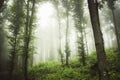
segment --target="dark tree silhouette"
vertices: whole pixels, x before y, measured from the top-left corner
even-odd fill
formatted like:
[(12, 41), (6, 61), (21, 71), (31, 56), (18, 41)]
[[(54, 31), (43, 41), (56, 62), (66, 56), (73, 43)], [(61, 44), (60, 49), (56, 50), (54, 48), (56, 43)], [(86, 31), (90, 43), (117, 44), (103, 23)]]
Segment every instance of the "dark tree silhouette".
[(98, 62), (99, 74), (99, 80), (106, 80), (105, 75), (104, 77), (104, 72), (105, 74), (108, 69), (107, 65), (108, 67), (107, 63), (108, 65), (106, 58), (106, 53), (105, 52), (103, 38), (102, 33), (100, 27), (99, 15), (98, 8), (98, 4), (97, 0), (88, 0), (89, 11), (90, 13), (91, 22), (93, 30), (95, 42), (96, 49)]

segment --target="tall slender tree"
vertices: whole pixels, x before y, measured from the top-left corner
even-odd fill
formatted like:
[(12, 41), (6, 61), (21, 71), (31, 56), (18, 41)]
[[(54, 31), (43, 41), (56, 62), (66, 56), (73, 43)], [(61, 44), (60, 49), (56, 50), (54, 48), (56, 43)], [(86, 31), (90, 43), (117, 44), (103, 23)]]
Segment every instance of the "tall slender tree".
[(17, 66), (17, 61), (16, 63), (18, 55), (20, 47), (19, 48), (20, 42), (20, 32), (21, 34), (20, 30), (21, 32), (21, 28), (23, 25), (23, 20), (24, 22), (23, 15), (24, 17), (23, 4), (23, 0), (14, 0), (13, 2), (13, 6), (11, 8), (11, 19), (10, 20), (11, 24), (9, 28), (9, 30), (11, 34), (9, 35), (8, 36), (10, 48), (10, 52), (9, 50), (10, 54), (10, 58), (9, 56), (10, 62), (9, 77), (10, 80), (12, 80), (13, 72), (15, 69), (16, 64)]
[(81, 59), (82, 56), (82, 59), (81, 60), (83, 65), (85, 66), (86, 62), (85, 64), (85, 55), (84, 42), (84, 30), (83, 26), (84, 22), (83, 24), (84, 18), (83, 20), (83, 15), (84, 11), (83, 13), (83, 7), (84, 1), (82, 0), (74, 0), (74, 7), (75, 5), (74, 10), (75, 15), (74, 16), (75, 20), (75, 24), (78, 31), (78, 52)]
[(65, 49), (66, 57), (65, 55), (66, 59), (65, 62), (66, 60), (66, 66), (70, 65), (69, 64), (70, 51), (69, 42), (69, 17), (70, 13), (69, 15), (70, 11), (70, 4), (71, 0), (62, 0), (63, 6), (65, 8), (66, 22), (66, 27), (65, 40)]
[(95, 42), (96, 49), (98, 62), (99, 74), (99, 80), (107, 80), (105, 77), (104, 72), (105, 74), (108, 69), (108, 67), (107, 63), (108, 65), (106, 58), (106, 54), (104, 48), (104, 44), (102, 34), (100, 27), (99, 15), (98, 8), (98, 1), (96, 0), (88, 0), (89, 11), (90, 13), (91, 22), (93, 30)]
[(4, 70), (5, 66), (5, 59), (6, 61), (5, 55), (6, 57), (5, 52), (5, 47), (6, 49), (5, 44), (5, 35), (6, 35), (4, 30), (4, 26), (5, 22), (3, 15), (4, 15), (4, 12), (1, 12), (0, 15), (1, 13), (0, 18), (0, 66), (1, 64), (0, 68), (0, 72), (2, 72)]
[[(29, 1), (31, 0), (27, 0), (27, 6), (26, 4), (27, 8), (26, 21), (25, 31), (23, 32), (25, 32), (24, 35), (24, 48), (23, 52), (24, 58), (24, 80), (28, 80), (28, 64), (29, 50), (30, 46), (31, 36), (33, 24), (33, 18), (35, 6), (35, 0)], [(32, 3), (32, 7), (30, 12), (30, 10), (30, 2)], [(31, 12), (31, 14), (29, 13)]]
[(112, 13), (113, 21), (114, 26), (115, 30), (116, 38), (117, 40), (118, 50), (120, 54), (120, 40), (119, 31), (117, 30), (119, 30), (116, 22), (115, 9), (114, 4), (115, 6), (115, 1), (118, 1), (116, 0), (107, 0), (108, 6)]
[(61, 45), (61, 27), (60, 14), (59, 8), (60, 2), (60, 0), (55, 0), (54, 3), (57, 13), (57, 18), (59, 30), (59, 47), (58, 51), (60, 55), (61, 63), (63, 64), (64, 63), (63, 58), (64, 57), (62, 52)]
[(69, 6), (70, 4), (68, 0), (65, 1), (66, 9), (66, 42), (65, 47), (66, 59), (66, 64), (68, 67), (69, 63), (69, 58), (70, 54), (69, 41), (68, 35), (69, 31), (69, 11), (70, 7)]
[[(2, 52), (3, 48), (2, 50), (3, 46), (4, 39), (3, 35), (4, 31), (3, 30), (3, 19), (1, 15), (0, 18), (0, 43), (1, 41), (0, 46), (0, 65), (2, 65), (3, 61), (2, 62), (3, 58), (2, 56), (3, 50)], [(1, 0), (0, 3), (0, 12), (2, 8), (4, 3), (4, 0)], [(2, 66), (0, 66), (0, 72), (2, 70)], [(2, 14), (1, 11), (0, 14)]]

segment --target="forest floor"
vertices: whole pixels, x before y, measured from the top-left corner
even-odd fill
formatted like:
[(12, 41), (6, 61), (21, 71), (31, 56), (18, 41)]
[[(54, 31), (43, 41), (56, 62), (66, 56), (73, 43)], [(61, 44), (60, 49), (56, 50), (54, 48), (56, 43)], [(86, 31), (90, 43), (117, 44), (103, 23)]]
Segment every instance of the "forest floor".
[[(29, 80), (98, 80), (98, 72), (96, 64), (95, 66), (96, 61), (97, 63), (96, 56), (95, 52), (92, 53), (86, 56), (86, 66), (82, 66), (82, 65), (79, 60), (79, 59), (75, 58), (77, 59), (72, 60), (69, 62), (69, 66), (61, 65), (61, 63), (59, 62), (53, 62), (39, 63), (39, 64), (34, 66), (31, 68), (29, 68), (28, 74)], [(120, 69), (119, 65), (120, 67), (119, 60), (117, 54), (118, 53), (112, 50), (108, 50), (106, 51), (107, 55), (107, 58), (109, 62), (109, 73), (108, 71), (110, 78), (109, 80), (120, 80)], [(15, 72), (14, 75), (14, 80), (23, 80), (23, 74), (20, 70), (20, 72)]]

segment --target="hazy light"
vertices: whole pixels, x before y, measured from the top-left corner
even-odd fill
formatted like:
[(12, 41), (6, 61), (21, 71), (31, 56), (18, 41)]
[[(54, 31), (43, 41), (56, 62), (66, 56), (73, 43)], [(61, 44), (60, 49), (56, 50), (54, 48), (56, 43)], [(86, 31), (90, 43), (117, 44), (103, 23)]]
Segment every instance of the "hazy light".
[(56, 50), (57, 46), (55, 45), (59, 44), (57, 42), (57, 38), (58, 34), (57, 36), (58, 29), (57, 31), (58, 27), (56, 25), (55, 10), (53, 6), (50, 2), (45, 2), (47, 3), (44, 3), (37, 5), (37, 12), (36, 14), (37, 18), (36, 22), (37, 20), (36, 25), (37, 23), (36, 28), (35, 34), (36, 38), (35, 41), (36, 53), (38, 53), (34, 55), (34, 64), (36, 64), (40, 62), (40, 61), (44, 62), (48, 61), (53, 53), (56, 53), (56, 55), (54, 55), (53, 60), (55, 56), (56, 58), (57, 52), (57, 48)]
[(50, 22), (51, 17), (54, 15), (54, 9), (52, 4), (48, 2), (43, 4), (42, 4), (38, 6), (38, 8), (37, 12), (38, 10), (37, 14), (38, 20), (38, 24), (45, 27), (48, 27), (48, 25)]
[(13, 1), (14, 0), (9, 0), (7, 4), (10, 6), (12, 5)]

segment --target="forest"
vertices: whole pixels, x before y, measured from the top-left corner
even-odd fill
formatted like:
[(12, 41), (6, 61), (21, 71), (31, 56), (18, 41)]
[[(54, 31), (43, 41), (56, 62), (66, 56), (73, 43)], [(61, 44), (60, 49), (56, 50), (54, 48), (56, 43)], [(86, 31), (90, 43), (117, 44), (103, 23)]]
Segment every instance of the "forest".
[(0, 80), (120, 80), (120, 22), (120, 0), (0, 0)]

